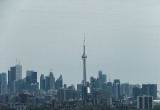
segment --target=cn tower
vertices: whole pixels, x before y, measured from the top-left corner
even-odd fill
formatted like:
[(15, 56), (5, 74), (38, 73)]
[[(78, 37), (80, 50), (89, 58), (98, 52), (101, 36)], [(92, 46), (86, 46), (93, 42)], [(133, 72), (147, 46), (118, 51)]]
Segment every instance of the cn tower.
[(82, 57), (83, 61), (83, 86), (86, 86), (86, 61), (87, 55), (85, 53), (85, 34), (84, 36), (84, 40), (83, 49), (83, 53)]
[(87, 95), (87, 90), (86, 77), (86, 63), (87, 55), (85, 53), (85, 35), (84, 33), (84, 38), (83, 51), (82, 60), (83, 58), (83, 79), (82, 92), (82, 102), (85, 106), (87, 104), (88, 94)]

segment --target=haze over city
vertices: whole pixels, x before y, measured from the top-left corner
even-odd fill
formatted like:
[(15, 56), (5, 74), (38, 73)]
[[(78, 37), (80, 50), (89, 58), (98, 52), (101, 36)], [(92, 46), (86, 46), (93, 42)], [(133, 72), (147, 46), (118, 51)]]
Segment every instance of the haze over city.
[(160, 83), (159, 79), (160, 67), (160, 25), (160, 13), (159, 15), (160, 6), (159, 5), (160, 1), (156, 0), (152, 1), (148, 0), (133, 0), (135, 1), (127, 0), (99, 0), (101, 1), (93, 0), (83, 0), (79, 1), (71, 0), (46, 0), (45, 2), (42, 0), (21, 0), (11, 1), (0, 1), (0, 50), (1, 54), (0, 61), (0, 68), (1, 72), (7, 72), (10, 67), (16, 64), (16, 58), (21, 61), (21, 64), (23, 68), (23, 78), (26, 74), (26, 70), (33, 70), (37, 71), (39, 79), (41, 73), (42, 74), (48, 75), (52, 67), (52, 70), (56, 78), (61, 74), (66, 84), (76, 84), (81, 82), (83, 71), (82, 60), (84, 31), (86, 35), (86, 53), (88, 57), (87, 60), (87, 81), (89, 81), (90, 76), (97, 76), (99, 70), (102, 70), (105, 75), (106, 73), (108, 79), (110, 75), (111, 80), (117, 78), (121, 80), (121, 82), (127, 82), (135, 84), (150, 83), (154, 83), (158, 84), (158, 90)]

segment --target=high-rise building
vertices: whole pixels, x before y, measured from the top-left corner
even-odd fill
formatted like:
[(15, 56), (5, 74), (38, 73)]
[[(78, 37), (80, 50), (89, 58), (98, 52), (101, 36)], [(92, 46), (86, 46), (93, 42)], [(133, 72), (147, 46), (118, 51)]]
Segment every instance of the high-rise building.
[(152, 110), (153, 108), (153, 97), (152, 96), (148, 96), (144, 95), (145, 96), (138, 96), (137, 99), (137, 109), (144, 110), (142, 109), (147, 110), (147, 109)]
[(26, 76), (26, 84), (29, 85), (31, 84), (31, 76)]
[(63, 88), (63, 79), (61, 74), (60, 77), (56, 80), (55, 85), (55, 89), (58, 90), (62, 88)]
[(13, 82), (16, 80), (22, 79), (22, 65), (18, 64), (14, 65), (16, 66), (10, 67), (10, 70), (8, 70), (8, 92), (11, 93), (13, 92)]
[(39, 88), (39, 83), (38, 82), (36, 83), (31, 83), (31, 87), (30, 88), (32, 92), (37, 92)]
[(10, 67), (10, 70), (8, 70), (8, 92), (11, 93), (13, 92), (13, 83), (16, 79), (16, 68), (14, 67)]
[(97, 79), (93, 77), (90, 77), (90, 90), (91, 94), (93, 90), (95, 88), (97, 88)]
[(94, 104), (101, 103), (105, 103), (107, 105), (111, 105), (111, 99), (108, 91), (103, 89), (98, 88), (94, 88), (96, 89), (93, 89), (93, 92), (91, 97), (93, 105)]
[(67, 88), (67, 89), (74, 90), (75, 90), (75, 86), (73, 84), (68, 87)]
[(105, 80), (107, 79), (106, 74), (103, 74), (102, 71), (99, 71), (99, 76), (98, 77), (102, 83), (108, 82)]
[(15, 94), (23, 92), (24, 89), (25, 91), (26, 87), (26, 83), (24, 79), (18, 79), (20, 80), (16, 80), (12, 83), (14, 83), (13, 90), (14, 88), (14, 92)]
[(27, 89), (33, 91), (31, 92), (35, 92), (38, 88), (39, 90), (39, 83), (37, 81), (37, 72), (35, 72), (32, 70), (27, 70), (26, 73), (26, 84), (27, 88), (26, 86)]
[(50, 78), (51, 77), (47, 76), (45, 78), (45, 89), (47, 92), (50, 88)]
[(113, 91), (112, 82), (107, 82), (107, 91), (108, 91), (110, 96), (113, 97)]
[(5, 73), (0, 73), (0, 94), (3, 94), (7, 92), (7, 74)]
[(146, 95), (153, 96), (153, 99), (156, 100), (157, 98), (157, 84), (142, 84), (142, 95)]
[(64, 84), (64, 89), (67, 89), (67, 84)]
[(74, 100), (77, 98), (77, 91), (75, 90), (66, 89), (66, 99), (67, 101)]
[(22, 65), (18, 64), (16, 66), (15, 64), (16, 72), (16, 80), (22, 79)]
[(32, 72), (31, 75), (31, 83), (37, 83), (37, 72)]
[(125, 98), (129, 97), (129, 83), (122, 83), (120, 87), (120, 93), (122, 97), (127, 97)]
[(78, 99), (82, 98), (82, 84), (77, 84), (77, 97)]
[(50, 89), (55, 89), (55, 78), (52, 71), (51, 73), (50, 71), (49, 75), (50, 81)]
[(45, 79), (44, 74), (41, 74), (40, 79), (40, 89), (45, 90)]
[(107, 75), (106, 74), (102, 74), (102, 82), (105, 83), (107, 82)]
[(120, 98), (120, 80), (119, 79), (115, 79), (113, 85), (113, 99), (115, 100), (119, 100)]
[(137, 97), (142, 95), (142, 88), (138, 87), (133, 87), (133, 99), (136, 100), (137, 100)]
[(66, 91), (64, 89), (60, 89), (57, 91), (58, 101), (61, 102), (65, 102), (66, 100)]
[(31, 70), (27, 70), (26, 73), (26, 82), (29, 86), (31, 83), (31, 74), (35, 71)]
[(102, 74), (102, 71), (99, 71), (98, 78), (98, 88), (104, 89), (104, 85), (106, 82), (106, 74)]
[(150, 96), (154, 97), (153, 98), (153, 100), (157, 100), (157, 84), (151, 84), (150, 87)]
[(31, 73), (35, 71), (32, 70), (27, 70), (26, 72), (26, 76), (31, 76)]

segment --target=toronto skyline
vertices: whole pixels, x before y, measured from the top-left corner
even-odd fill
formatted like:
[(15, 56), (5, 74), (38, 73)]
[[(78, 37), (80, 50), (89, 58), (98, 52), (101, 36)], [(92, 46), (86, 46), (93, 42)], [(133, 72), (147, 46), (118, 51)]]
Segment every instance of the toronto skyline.
[(64, 83), (69, 84), (67, 85), (81, 83), (83, 76), (83, 62), (81, 57), (83, 50), (83, 46), (84, 32), (85, 32), (87, 59), (86, 68), (87, 66), (87, 82), (91, 76), (97, 77), (98, 71), (101, 70), (107, 75), (107, 81), (110, 76), (111, 82), (114, 79), (121, 79), (121, 82), (128, 82), (132, 84), (156, 83), (159, 91), (160, 80), (159, 82), (160, 64), (160, 16), (159, 12), (160, 8), (158, 0), (153, 1), (147, 0), (125, 0), (119, 1), (103, 0), (99, 1), (93, 0), (84, 1), (86, 0), (77, 1), (71, 0), (67, 1), (59, 0), (46, 0), (45, 2), (42, 0), (38, 1), (38, 0), (18, 0), (14, 1), (0, 1), (0, 49), (1, 53), (0, 62), (0, 70), (7, 73), (8, 69), (16, 64), (16, 59), (20, 60), (20, 64), (22, 65), (22, 76), (24, 79), (27, 70), (33, 70), (37, 71), (38, 82), (41, 74), (48, 75), (52, 68), (54, 76), (57, 78), (62, 75), (64, 79)]

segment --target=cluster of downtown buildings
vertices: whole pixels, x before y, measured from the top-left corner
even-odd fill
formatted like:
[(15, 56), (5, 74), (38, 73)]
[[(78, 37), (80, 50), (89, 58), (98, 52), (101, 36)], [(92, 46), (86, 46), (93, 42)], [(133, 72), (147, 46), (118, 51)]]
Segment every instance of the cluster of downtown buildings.
[[(15, 65), (17, 66), (10, 67), (10, 70), (8, 70), (8, 84), (7, 81), (7, 74), (5, 73), (0, 73), (0, 103), (9, 103), (10, 101), (16, 103), (27, 103), (36, 104), (54, 100), (61, 103), (68, 101), (82, 100), (82, 103), (84, 99), (86, 105), (90, 105), (98, 103), (105, 103), (112, 106), (112, 102), (117, 101), (129, 101), (136, 101), (138, 96), (143, 96), (141, 97), (142, 99), (144, 95), (147, 96), (151, 96), (153, 100), (157, 100), (157, 84), (142, 84), (142, 88), (140, 85), (132, 85), (128, 83), (120, 83), (120, 79), (115, 79), (113, 82), (109, 81), (107, 83), (107, 76), (100, 71), (98, 72), (98, 76), (97, 78), (93, 77), (90, 77), (90, 82), (86, 82), (86, 88), (87, 86), (86, 94), (83, 90), (83, 80), (81, 84), (77, 84), (77, 88), (76, 90), (74, 85), (67, 86), (66, 84), (63, 84), (63, 79), (61, 74), (56, 80), (52, 71), (46, 76), (42, 73), (40, 77), (40, 82), (41, 83), (37, 82), (37, 72), (33, 71), (30, 70), (26, 71), (26, 77), (22, 79), (22, 66), (19, 64)], [(85, 98), (83, 98), (84, 96), (85, 94)]]
[(121, 84), (120, 79), (116, 79), (115, 78), (113, 82), (109, 81), (111, 80), (107, 81), (107, 75), (102, 73), (102, 71), (98, 71), (98, 76), (97, 78), (93, 77), (90, 77), (90, 82), (86, 82), (86, 59), (87, 57), (85, 53), (85, 44), (84, 47), (84, 51), (82, 56), (83, 62), (83, 79), (81, 83), (76, 85), (77, 87), (76, 89), (74, 85), (67, 86), (67, 84), (65, 84), (64, 85), (62, 76), (61, 74), (57, 80), (54, 76), (53, 72), (51, 72), (46, 76), (42, 73), (40, 77), (40, 82), (37, 82), (37, 72), (36, 72), (32, 70), (27, 70), (26, 73), (26, 77), (22, 79), (22, 65), (18, 64), (12, 67), (8, 70), (8, 84), (7, 81), (7, 73), (0, 73), (0, 103), (3, 104), (13, 103), (24, 104), (35, 104), (35, 105), (53, 102), (53, 101), (58, 103), (61, 104), (67, 102), (71, 102), (78, 101), (82, 102), (82, 105), (89, 105), (87, 106), (103, 103), (109, 106), (112, 105), (117, 102), (130, 103), (136, 102), (137, 106), (137, 108), (144, 109), (153, 108), (153, 100), (157, 100), (157, 84), (150, 84), (134, 85), (127, 83), (122, 83)]

